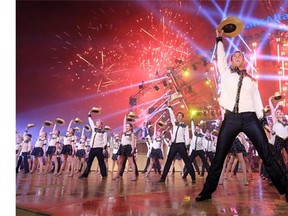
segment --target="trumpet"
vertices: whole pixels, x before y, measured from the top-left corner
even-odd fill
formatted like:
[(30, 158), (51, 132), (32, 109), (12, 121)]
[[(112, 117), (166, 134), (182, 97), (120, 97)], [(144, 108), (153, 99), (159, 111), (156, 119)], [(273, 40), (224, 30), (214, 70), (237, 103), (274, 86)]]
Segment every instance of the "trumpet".
[(79, 118), (75, 118), (74, 121), (74, 123), (77, 123), (82, 124), (84, 122)]
[(97, 113), (97, 114), (101, 112), (101, 108), (96, 107), (92, 107), (91, 112), (96, 113)]
[(86, 131), (91, 131), (91, 127), (89, 125), (85, 125), (84, 127)]
[(63, 126), (65, 124), (65, 120), (60, 118), (56, 118), (55, 120), (56, 124), (57, 122), (58, 124)]
[(48, 120), (47, 120), (43, 122), (43, 125), (48, 127), (53, 125), (53, 122)]

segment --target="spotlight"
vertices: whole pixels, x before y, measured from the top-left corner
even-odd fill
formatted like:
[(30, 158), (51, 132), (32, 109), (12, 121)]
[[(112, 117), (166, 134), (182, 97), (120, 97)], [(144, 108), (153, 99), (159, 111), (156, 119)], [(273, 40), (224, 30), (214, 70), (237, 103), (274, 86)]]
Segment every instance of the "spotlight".
[(145, 89), (144, 88), (144, 81), (141, 82), (143, 83), (139, 85), (139, 90)]
[(167, 87), (167, 82), (165, 78), (162, 82), (164, 87)]
[(197, 70), (197, 66), (194, 62), (192, 65), (193, 70), (196, 71)]
[(130, 106), (136, 106), (137, 104), (137, 98), (131, 96), (129, 99), (129, 102)]
[(154, 88), (156, 91), (157, 93), (160, 89), (158, 85), (157, 85), (155, 85)]

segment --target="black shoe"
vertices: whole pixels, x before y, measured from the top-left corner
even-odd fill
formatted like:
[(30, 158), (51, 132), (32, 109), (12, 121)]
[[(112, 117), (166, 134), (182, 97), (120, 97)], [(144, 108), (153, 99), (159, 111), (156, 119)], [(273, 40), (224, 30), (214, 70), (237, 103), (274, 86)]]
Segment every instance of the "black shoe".
[(159, 182), (165, 182), (165, 179), (160, 178)]
[(200, 194), (195, 198), (195, 202), (196, 200), (197, 202), (207, 200), (212, 198), (211, 194)]

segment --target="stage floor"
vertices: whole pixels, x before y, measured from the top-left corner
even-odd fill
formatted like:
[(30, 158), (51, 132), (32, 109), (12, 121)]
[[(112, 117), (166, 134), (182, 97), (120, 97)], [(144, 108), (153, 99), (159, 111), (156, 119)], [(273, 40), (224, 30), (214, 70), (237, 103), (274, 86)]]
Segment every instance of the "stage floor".
[(249, 186), (244, 186), (241, 180), (241, 173), (236, 177), (225, 180), (224, 184), (218, 187), (211, 200), (202, 202), (195, 202), (195, 198), (201, 190), (205, 179), (197, 175), (197, 183), (192, 185), (190, 177), (185, 180), (181, 178), (180, 172), (176, 172), (173, 176), (168, 176), (165, 183), (158, 183), (160, 176), (152, 172), (148, 178), (140, 174), (137, 181), (131, 181), (131, 173), (125, 173), (121, 179), (112, 180), (111, 172), (105, 180), (92, 171), (87, 179), (78, 179), (76, 176), (72, 178), (65, 175), (55, 177), (50, 174), (43, 175), (19, 173), (16, 177), (16, 215), (20, 216), (41, 215), (73, 216), (118, 215), (193, 215), (197, 216), (202, 215), (256, 215), (258, 216), (287, 215), (288, 207), (284, 197), (280, 197), (275, 188), (259, 177), (258, 173), (254, 173), (254, 180), (251, 180)]

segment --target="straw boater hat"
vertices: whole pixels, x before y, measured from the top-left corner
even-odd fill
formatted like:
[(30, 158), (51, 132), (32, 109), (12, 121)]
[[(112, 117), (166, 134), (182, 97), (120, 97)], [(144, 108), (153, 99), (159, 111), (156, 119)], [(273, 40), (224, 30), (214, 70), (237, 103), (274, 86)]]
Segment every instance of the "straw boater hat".
[(27, 128), (31, 128), (36, 126), (32, 123), (28, 123), (30, 124), (27, 124)]
[(111, 130), (111, 127), (106, 125), (104, 128), (106, 130)]
[(100, 113), (101, 109), (102, 108), (96, 107), (92, 107), (91, 112), (96, 113)]
[(217, 136), (218, 136), (219, 132), (218, 130), (214, 129), (213, 129), (211, 133), (212, 135)]
[(274, 100), (279, 101), (285, 98), (283, 96), (280, 92), (275, 92), (274, 96), (273, 97)]
[(158, 121), (157, 125), (158, 123), (158, 126), (162, 127), (166, 125), (163, 121), (159, 120), (161, 121)]
[(79, 123), (80, 124), (84, 122), (79, 118), (75, 118), (74, 121), (74, 123)]
[(218, 25), (217, 29), (220, 33), (223, 29), (223, 35), (227, 37), (234, 37), (241, 33), (244, 28), (244, 23), (238, 18), (234, 16), (230, 16), (221, 21), (222, 22)]
[(130, 122), (134, 121), (135, 121), (135, 120), (138, 116), (133, 112), (132, 111), (128, 113), (127, 116), (127, 121), (132, 121)]
[(64, 125), (65, 124), (65, 120), (61, 118), (57, 118), (56, 117), (55, 122), (61, 125)]
[(271, 111), (271, 109), (269, 105), (266, 105), (263, 109), (264, 113), (267, 113)]
[(128, 113), (128, 116), (132, 118), (135, 118), (136, 120), (137, 116), (133, 111), (132, 113), (132, 111)]
[(43, 125), (48, 126), (52, 126), (54, 124), (52, 123), (54, 122), (50, 121), (47, 120), (43, 122)]
[(84, 127), (86, 131), (90, 131), (91, 129), (91, 127), (89, 125), (85, 125)]
[(170, 103), (179, 98), (182, 98), (184, 96), (180, 93), (178, 92), (174, 92), (176, 93), (171, 94), (169, 100)]

